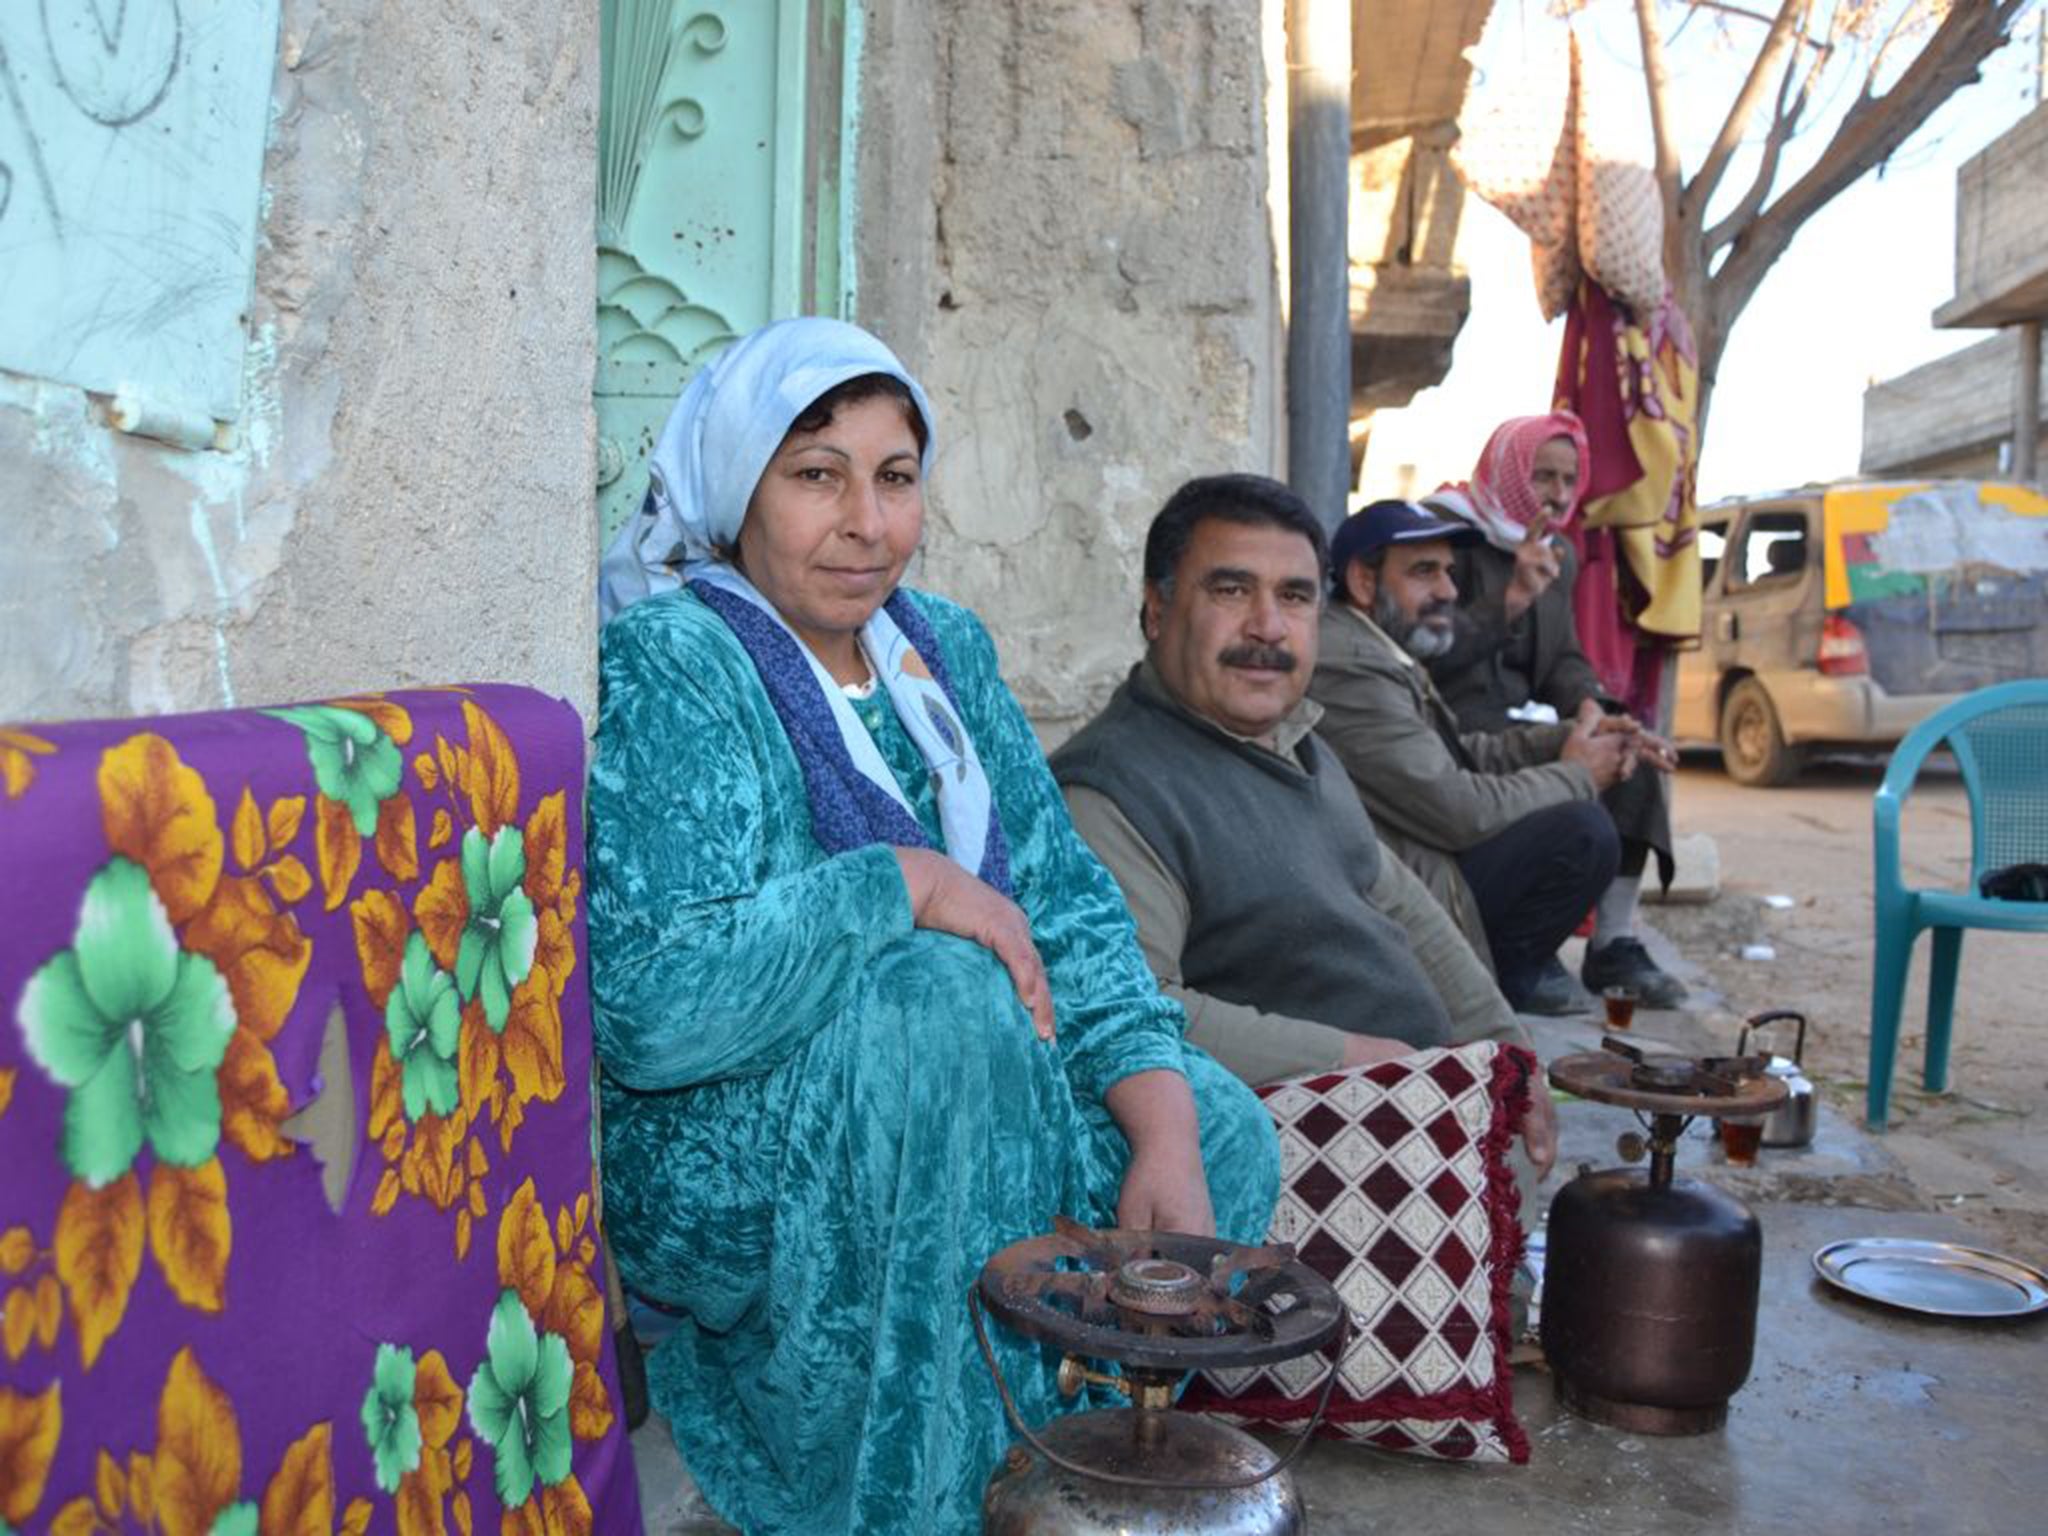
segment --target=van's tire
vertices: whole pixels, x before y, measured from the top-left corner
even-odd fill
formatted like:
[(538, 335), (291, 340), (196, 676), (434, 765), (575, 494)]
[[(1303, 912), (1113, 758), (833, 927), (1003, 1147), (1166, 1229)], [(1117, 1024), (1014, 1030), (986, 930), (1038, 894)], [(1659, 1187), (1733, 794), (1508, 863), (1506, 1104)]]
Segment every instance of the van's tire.
[(1736, 782), (1753, 787), (1778, 787), (1796, 780), (1803, 764), (1803, 754), (1785, 741), (1776, 713), (1765, 688), (1753, 678), (1744, 678), (1731, 689), (1720, 712), (1719, 733), (1724, 769)]

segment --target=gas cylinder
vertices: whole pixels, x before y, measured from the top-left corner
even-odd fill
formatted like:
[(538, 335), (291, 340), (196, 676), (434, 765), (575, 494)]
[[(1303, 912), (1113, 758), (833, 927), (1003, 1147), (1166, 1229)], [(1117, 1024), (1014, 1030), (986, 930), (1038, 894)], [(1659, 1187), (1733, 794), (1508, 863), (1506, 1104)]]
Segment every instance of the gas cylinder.
[(1649, 1136), (1624, 1136), (1624, 1157), (1648, 1156), (1648, 1166), (1583, 1171), (1554, 1198), (1548, 1217), (1541, 1337), (1563, 1403), (1584, 1417), (1641, 1433), (1675, 1435), (1704, 1432), (1724, 1424), (1729, 1401), (1748, 1378), (1753, 1356), (1762, 1263), (1762, 1228), (1743, 1202), (1708, 1184), (1674, 1175), (1676, 1142), (1693, 1117), (1758, 1116), (1785, 1101), (1785, 1085), (1765, 1072), (1766, 1058), (1656, 1058), (1610, 1039), (1605, 1052), (1568, 1056), (1551, 1064), (1550, 1081), (1584, 1098), (1632, 1107), (1648, 1116)]

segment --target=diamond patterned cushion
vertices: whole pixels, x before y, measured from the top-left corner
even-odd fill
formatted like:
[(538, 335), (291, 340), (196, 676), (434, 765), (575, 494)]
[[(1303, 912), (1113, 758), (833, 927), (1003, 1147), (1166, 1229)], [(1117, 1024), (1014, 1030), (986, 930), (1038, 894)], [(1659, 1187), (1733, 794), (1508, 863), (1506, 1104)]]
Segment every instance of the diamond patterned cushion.
[[(1267, 1237), (1294, 1244), (1300, 1257), (1336, 1286), (1350, 1310), (1353, 1329), (1322, 1431), (1389, 1449), (1457, 1460), (1526, 1462), (1529, 1442), (1513, 1413), (1509, 1364), (1509, 1284), (1522, 1250), (1516, 1191), (1505, 1157), (1513, 1126), (1526, 1106), (1535, 1060), (1519, 1048), (1483, 1043), (1417, 1054), (1377, 1066), (1280, 1082), (1258, 1090), (1280, 1131), (1284, 1187)], [(1300, 1429), (1311, 1411), (1329, 1363), (1319, 1353), (1268, 1367), (1215, 1371), (1196, 1378), (1181, 1406), (1215, 1413), (1234, 1422)]]

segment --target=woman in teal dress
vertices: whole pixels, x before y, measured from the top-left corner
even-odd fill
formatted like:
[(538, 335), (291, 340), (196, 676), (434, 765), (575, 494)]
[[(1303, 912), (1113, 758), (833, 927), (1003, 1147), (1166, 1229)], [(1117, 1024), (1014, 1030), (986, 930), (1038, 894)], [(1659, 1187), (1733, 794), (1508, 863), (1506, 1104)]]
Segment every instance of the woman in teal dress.
[[(600, 721), (590, 795), (590, 920), (609, 1232), (626, 1286), (685, 1319), (650, 1357), (651, 1392), (712, 1506), (748, 1532), (969, 1531), (1009, 1430), (971, 1332), (964, 1295), (986, 1257), (1054, 1218), (1262, 1239), (1276, 1192), (1279, 1156), (1268, 1118), (1249, 1092), (1183, 1039), (1183, 1015), (1157, 992), (1115, 885), (1074, 833), (1030, 727), (999, 676), (989, 636), (965, 609), (898, 584), (921, 535), (931, 413), (922, 392), (887, 349), (855, 326), (804, 318), (754, 332), (697, 375), (662, 434), (649, 502), (605, 557)], [(1026, 1419), (1041, 1423), (1061, 1411), (1051, 1352), (1008, 1337), (998, 1351)]]

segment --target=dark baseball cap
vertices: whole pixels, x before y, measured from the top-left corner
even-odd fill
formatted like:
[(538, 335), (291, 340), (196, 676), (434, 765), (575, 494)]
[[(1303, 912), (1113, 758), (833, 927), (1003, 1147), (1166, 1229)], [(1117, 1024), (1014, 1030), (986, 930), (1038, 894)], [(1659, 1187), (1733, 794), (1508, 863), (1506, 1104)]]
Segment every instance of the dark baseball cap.
[(1338, 528), (1331, 543), (1331, 569), (1333, 582), (1342, 591), (1343, 574), (1354, 559), (1374, 554), (1394, 544), (1443, 540), (1455, 545), (1479, 542), (1483, 538), (1478, 530), (1463, 522), (1443, 518), (1424, 506), (1407, 500), (1391, 499), (1373, 502), (1347, 518)]

